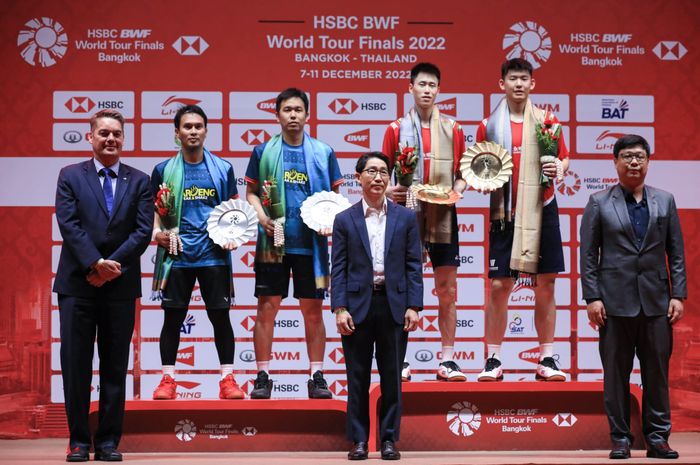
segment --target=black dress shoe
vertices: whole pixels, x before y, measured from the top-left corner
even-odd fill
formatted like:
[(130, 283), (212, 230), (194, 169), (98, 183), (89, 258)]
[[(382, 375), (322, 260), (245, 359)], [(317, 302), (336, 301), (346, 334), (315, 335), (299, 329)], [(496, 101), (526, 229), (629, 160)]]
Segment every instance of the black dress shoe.
[(353, 446), (348, 453), (348, 460), (366, 460), (368, 457), (368, 446), (367, 442), (355, 442)]
[(679, 458), (678, 452), (670, 448), (669, 444), (665, 441), (661, 442), (655, 443), (649, 443), (647, 446), (647, 457), (652, 458), (671, 459), (675, 459)]
[(96, 449), (94, 459), (97, 461), (117, 462), (123, 460), (122, 455), (120, 452), (113, 448), (104, 448), (100, 449)]
[(627, 459), (631, 457), (630, 450), (630, 445), (628, 441), (624, 440), (613, 441), (612, 449), (609, 455), (609, 459)]
[(66, 462), (85, 462), (89, 460), (89, 451), (87, 447), (75, 447), (71, 448), (69, 447), (67, 451)]
[(394, 441), (387, 440), (382, 442), (381, 449), (381, 460), (399, 460), (402, 456), (396, 447)]

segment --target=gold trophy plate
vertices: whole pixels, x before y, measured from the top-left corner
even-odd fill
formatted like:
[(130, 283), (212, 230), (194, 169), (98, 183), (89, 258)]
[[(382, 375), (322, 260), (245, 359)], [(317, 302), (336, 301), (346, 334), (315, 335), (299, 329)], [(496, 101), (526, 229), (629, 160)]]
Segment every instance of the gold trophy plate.
[(512, 158), (508, 151), (502, 146), (494, 142), (480, 142), (468, 148), (461, 159), (460, 168), (463, 178), (469, 186), (478, 191), (493, 191), (503, 186), (508, 180), (512, 174), (513, 170), (513, 163)]
[(418, 184), (411, 187), (417, 199), (421, 201), (434, 204), (449, 205), (454, 204), (462, 198), (460, 194), (451, 189), (445, 189), (439, 186), (424, 184)]

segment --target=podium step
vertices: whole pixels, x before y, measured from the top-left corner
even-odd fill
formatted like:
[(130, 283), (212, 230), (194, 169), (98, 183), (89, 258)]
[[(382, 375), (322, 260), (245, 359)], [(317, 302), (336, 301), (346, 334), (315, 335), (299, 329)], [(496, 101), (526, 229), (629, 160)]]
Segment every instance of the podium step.
[[(400, 445), (401, 450), (425, 451), (436, 450), (461, 450), (465, 451), (486, 450), (502, 451), (515, 450), (599, 450), (610, 448), (608, 420), (604, 410), (602, 383), (552, 382), (497, 382), (493, 383), (435, 382), (403, 383), (403, 408)], [(633, 448), (643, 449), (641, 426), (641, 390), (635, 386), (632, 390), (631, 415), (632, 433), (636, 439)], [(379, 386), (373, 385), (370, 395), (370, 405), (379, 405), (381, 398)], [(377, 426), (378, 411), (373, 415), (370, 433), (379, 442)]]

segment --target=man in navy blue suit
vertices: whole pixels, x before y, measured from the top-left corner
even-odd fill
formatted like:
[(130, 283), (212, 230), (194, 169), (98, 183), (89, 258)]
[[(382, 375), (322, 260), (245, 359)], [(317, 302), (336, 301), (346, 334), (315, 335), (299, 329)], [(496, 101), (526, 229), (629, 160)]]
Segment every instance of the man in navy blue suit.
[[(56, 216), (63, 243), (53, 290), (58, 294), (61, 343), (61, 359), (66, 411), (70, 434), (66, 460), (70, 462), (88, 461), (91, 444), (95, 449), (95, 460), (121, 461), (122, 457), (117, 448), (122, 434), (127, 366), (135, 316), (135, 299), (141, 296), (140, 257), (151, 240), (154, 207), (147, 175), (119, 161), (124, 139), (124, 118), (118, 111), (102, 109), (90, 118), (90, 132), (87, 137), (94, 154), (92, 159), (63, 168), (59, 174), (56, 196)], [(99, 422), (93, 438), (88, 425), (94, 344), (96, 339), (100, 363), (99, 372), (100, 379)]]
[(368, 458), (369, 416), (369, 390), (373, 356), (375, 349), (382, 396), (380, 413), (381, 459), (398, 460), (401, 456), (394, 443), (399, 439), (401, 408), (401, 371), (407, 343), (407, 332), (415, 330), (423, 303), (422, 258), (420, 241), (415, 213), (407, 208), (388, 201), (385, 195), (391, 172), (388, 158), (380, 152), (371, 152), (361, 156), (356, 165), (356, 177), (362, 185), (363, 200), (336, 216), (333, 229), (331, 292), (331, 307), (335, 313), (338, 332), (342, 335), (348, 382), (347, 435), (354, 445), (347, 455), (349, 460), (362, 460)]

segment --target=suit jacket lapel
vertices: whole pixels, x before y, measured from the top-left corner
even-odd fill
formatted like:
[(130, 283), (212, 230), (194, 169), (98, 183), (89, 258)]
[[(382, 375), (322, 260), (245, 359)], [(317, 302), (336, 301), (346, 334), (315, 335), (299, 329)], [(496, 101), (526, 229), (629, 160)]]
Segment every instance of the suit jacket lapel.
[(84, 173), (86, 177), (86, 181), (89, 186), (93, 192), (96, 198), (98, 203), (101, 207), (105, 215), (105, 216), (109, 216), (108, 213), (105, 200), (104, 195), (94, 163), (92, 158), (83, 164)]
[(388, 255), (389, 250), (396, 226), (398, 212), (395, 210), (399, 207), (392, 202), (387, 200), (387, 211), (385, 231), (384, 257), (385, 259), (384, 263), (385, 263)]
[(370, 263), (372, 263), (372, 256), (369, 241), (368, 233), (363, 211), (362, 206), (362, 200), (351, 207), (351, 217), (356, 228)]
[(619, 184), (614, 188), (613, 199), (613, 206), (618, 217), (631, 243), (637, 248), (636, 236), (632, 227), (623, 191)]
[(120, 205), (125, 193), (129, 186), (128, 184), (130, 179), (131, 172), (129, 168), (122, 163), (121, 162), (119, 172), (117, 176), (116, 190), (113, 202), (112, 213), (111, 217), (114, 217)]
[(649, 221), (647, 226), (647, 230), (641, 245), (640, 250), (644, 248), (649, 242), (651, 240), (649, 236), (652, 234), (655, 229), (651, 226), (655, 225), (658, 217), (658, 203), (656, 197), (651, 190), (646, 187), (644, 187), (646, 193), (647, 203), (649, 211)]

